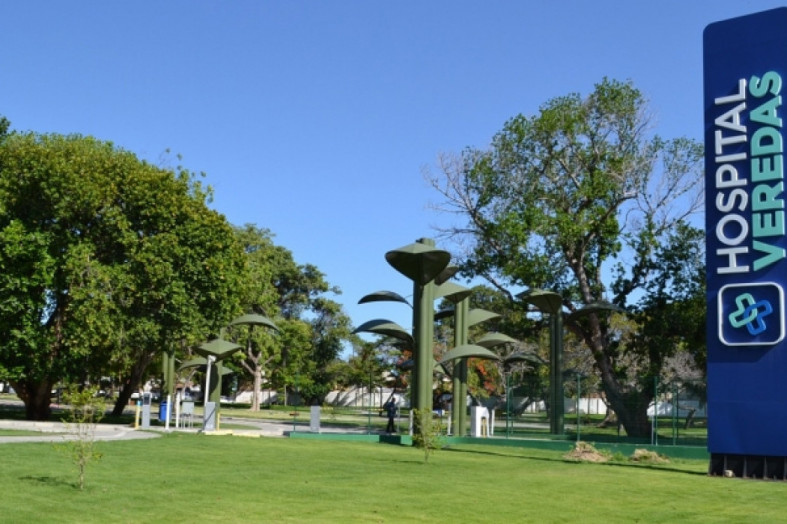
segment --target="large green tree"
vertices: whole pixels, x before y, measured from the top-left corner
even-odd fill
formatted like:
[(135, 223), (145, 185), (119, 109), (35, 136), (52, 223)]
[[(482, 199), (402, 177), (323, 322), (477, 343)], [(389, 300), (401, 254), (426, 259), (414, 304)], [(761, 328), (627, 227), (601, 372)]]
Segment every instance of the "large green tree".
[(336, 382), (337, 371), (335, 366), (346, 343), (350, 341), (352, 337), (351, 321), (339, 303), (326, 297), (319, 297), (312, 301), (311, 314), (308, 320), (311, 333), (311, 353), (308, 362), (309, 374), (312, 380), (310, 389), (303, 391), (304, 400), (312, 405), (321, 404)]
[(31, 419), (43, 419), (49, 415), (50, 390), (59, 381), (77, 382), (110, 373), (124, 377), (125, 386), (117, 407), (122, 406), (157, 353), (173, 350), (176, 344), (196, 341), (219, 330), (238, 310), (237, 289), (243, 258), (226, 219), (206, 206), (207, 193), (187, 170), (158, 168), (109, 143), (86, 137), (11, 132), (0, 144), (0, 326), (0, 363), (4, 366)]
[[(605, 79), (586, 97), (574, 93), (547, 101), (535, 116), (517, 115), (506, 123), (487, 150), (467, 149), (458, 157), (444, 158), (439, 175), (431, 177), (433, 185), (444, 197), (439, 207), (466, 219), (446, 231), (466, 247), (463, 268), (469, 276), (483, 276), (500, 289), (545, 288), (560, 293), (567, 314), (606, 299), (621, 307), (632, 307), (649, 291), (648, 284), (657, 278), (665, 283), (663, 295), (672, 293), (674, 265), (661, 263), (663, 253), (679, 254), (697, 249), (699, 238), (689, 220), (701, 208), (701, 144), (685, 138), (666, 140), (651, 134), (647, 105), (642, 93), (630, 83)], [(566, 324), (590, 349), (608, 401), (630, 435), (646, 435), (650, 429), (645, 409), (652, 398), (652, 384), (663, 354), (675, 348), (663, 346), (664, 340), (651, 337), (623, 339), (612, 325), (609, 314), (595, 313), (569, 318)], [(645, 331), (651, 317), (644, 314), (640, 318)], [(696, 270), (698, 261), (691, 257), (691, 269)], [(635, 359), (637, 366), (620, 364)]]
[[(246, 269), (243, 276), (241, 299), (241, 304), (245, 313), (261, 315), (271, 320), (276, 319), (279, 314), (278, 294), (273, 282), (276, 271), (274, 260), (278, 260), (272, 234), (269, 230), (258, 228), (250, 223), (244, 226), (235, 228), (235, 234), (244, 251), (246, 260)], [(281, 356), (281, 340), (268, 328), (243, 325), (231, 327), (229, 338), (245, 347), (243, 354), (236, 356), (235, 362), (251, 377), (251, 388), (252, 394), (251, 411), (260, 411), (260, 395), (264, 375)]]
[[(327, 294), (339, 294), (339, 289), (329, 284), (321, 271), (313, 264), (298, 264), (290, 250), (273, 242), (273, 236), (270, 231), (248, 224), (236, 230), (236, 237), (243, 247), (247, 262), (241, 301), (245, 312), (265, 315), (274, 320), (280, 330), (276, 336), (264, 330), (239, 327), (232, 329), (231, 336), (237, 342), (245, 345), (247, 349), (239, 364), (252, 378), (252, 391), (260, 391), (263, 372), (268, 373), (272, 387), (285, 391), (296, 388), (299, 396), (308, 402), (321, 402), (334, 383), (333, 365), (350, 334), (350, 321), (338, 303), (328, 298)], [(259, 402), (252, 402), (252, 409), (259, 409)]]

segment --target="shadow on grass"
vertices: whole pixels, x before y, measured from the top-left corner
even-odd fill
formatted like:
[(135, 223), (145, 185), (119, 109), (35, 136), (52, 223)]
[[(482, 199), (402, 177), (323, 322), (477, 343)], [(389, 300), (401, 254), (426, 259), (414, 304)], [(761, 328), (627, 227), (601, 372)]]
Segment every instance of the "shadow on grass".
[(0, 419), (9, 420), (25, 420), (26, 418), (24, 409), (18, 409), (12, 408), (4, 407), (0, 409)]
[(31, 484), (35, 484), (51, 486), (64, 486), (78, 489), (78, 485), (71, 481), (56, 477), (48, 476), (28, 476), (19, 477), (19, 480)]
[[(27, 420), (24, 406), (2, 406), (0, 409), (0, 419), (5, 420), (16, 420), (23, 421)], [(99, 424), (126, 425), (133, 425), (135, 418), (135, 414), (124, 414), (119, 416), (115, 416), (108, 412), (101, 420)], [(53, 406), (48, 422), (67, 422), (67, 414), (60, 406)], [(151, 420), (151, 425), (164, 425), (157, 420)]]
[[(470, 449), (459, 449), (452, 447), (445, 447), (440, 451), (446, 451), (460, 453), (476, 454), (508, 458), (568, 464), (591, 463), (579, 460), (571, 460), (562, 458), (557, 458), (517, 455), (493, 451)], [(707, 472), (693, 471), (663, 464), (654, 464), (631, 462), (622, 462), (612, 459), (607, 462), (594, 462), (593, 464), (601, 466), (645, 469), (649, 469), (655, 471), (665, 471), (700, 476), (707, 476)]]

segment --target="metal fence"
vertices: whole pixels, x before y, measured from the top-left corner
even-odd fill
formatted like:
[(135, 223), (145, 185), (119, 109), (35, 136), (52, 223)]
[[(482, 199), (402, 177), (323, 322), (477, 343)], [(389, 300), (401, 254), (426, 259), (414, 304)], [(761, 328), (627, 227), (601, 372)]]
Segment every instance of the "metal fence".
[[(500, 397), (468, 399), (468, 422), (471, 406), (480, 404), (489, 409), (493, 423), (488, 435), (498, 438), (546, 438), (600, 442), (706, 446), (707, 442), (707, 417), (705, 399), (705, 383), (700, 381), (664, 382), (653, 379), (649, 398), (630, 395), (630, 410), (638, 409), (647, 428), (637, 436), (630, 435), (618, 421), (595, 377), (568, 377), (564, 383), (563, 432), (558, 435), (550, 434), (549, 414), (552, 408), (548, 402), (548, 384), (536, 377), (527, 377), (510, 383), (505, 394)], [(321, 420), (326, 425), (344, 424), (347, 428), (365, 429), (370, 432), (384, 430), (386, 423), (383, 405), (393, 393), (400, 409), (397, 419), (397, 432), (409, 430), (407, 392), (393, 391), (387, 388), (366, 388), (360, 387), (331, 393), (322, 407)], [(451, 407), (448, 403), (445, 410), (435, 409), (435, 416), (441, 420), (446, 431), (451, 427)], [(299, 413), (298, 421), (305, 424), (308, 418)], [(290, 410), (297, 413), (299, 409), (297, 403), (290, 406)], [(469, 423), (464, 435), (468, 435), (472, 432)]]
[[(657, 445), (691, 445), (704, 446), (707, 442), (707, 416), (705, 398), (705, 383), (701, 381), (679, 381), (663, 382), (653, 378), (651, 399), (647, 402), (647, 397), (630, 394), (626, 397), (630, 403), (627, 407), (631, 412), (638, 412), (643, 423), (637, 436), (630, 435), (618, 419), (596, 382), (583, 377), (574, 377), (566, 380), (564, 385), (565, 393), (563, 410), (564, 438), (572, 440), (586, 440), (628, 443), (645, 443)], [(503, 434), (509, 438), (541, 436), (549, 436), (549, 415), (548, 394), (542, 384), (524, 381), (510, 387), (503, 406), (499, 401), (494, 407), (498, 410), (498, 426), (504, 426)]]

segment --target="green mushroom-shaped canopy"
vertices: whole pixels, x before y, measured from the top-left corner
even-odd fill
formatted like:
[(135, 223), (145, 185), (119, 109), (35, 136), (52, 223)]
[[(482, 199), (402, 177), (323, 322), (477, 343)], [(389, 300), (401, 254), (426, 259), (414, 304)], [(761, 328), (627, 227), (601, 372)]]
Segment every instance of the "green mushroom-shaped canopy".
[(383, 319), (374, 319), (364, 323), (353, 331), (353, 333), (368, 332), (387, 336), (401, 340), (411, 345), (413, 344), (413, 337), (401, 326), (389, 320)]
[(231, 355), (239, 350), (244, 349), (239, 345), (220, 338), (216, 338), (208, 342), (205, 342), (196, 347), (195, 350), (198, 354), (207, 358), (209, 356), (214, 356), (217, 361), (222, 360)]
[(454, 348), (443, 356), (441, 363), (444, 363), (463, 358), (480, 358), (494, 360), (500, 360), (499, 356), (491, 351), (481, 346), (473, 344), (464, 344)]
[(366, 303), (383, 301), (398, 302), (404, 303), (410, 305), (409, 301), (402, 296), (394, 292), (382, 290), (372, 293), (366, 295), (359, 300), (357, 304), (362, 304)]
[(229, 326), (243, 325), (256, 326), (262, 326), (270, 328), (279, 332), (279, 328), (267, 317), (257, 314), (247, 314), (239, 317), (230, 322)]
[(424, 285), (433, 280), (445, 270), (450, 261), (450, 253), (419, 242), (417, 242), (388, 252), (384, 256), (392, 267), (419, 285)]

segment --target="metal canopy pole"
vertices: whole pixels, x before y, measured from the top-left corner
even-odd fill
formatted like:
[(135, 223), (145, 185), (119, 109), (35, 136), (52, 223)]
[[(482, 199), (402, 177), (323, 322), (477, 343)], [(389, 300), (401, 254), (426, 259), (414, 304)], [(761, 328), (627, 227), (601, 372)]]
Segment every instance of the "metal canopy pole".
[[(467, 412), (467, 358), (461, 358), (455, 363), (453, 375), (453, 397), (452, 401), (453, 421), (453, 426), (452, 431), (455, 436), (461, 437), (465, 435)], [(469, 298), (465, 298), (455, 305), (455, 347), (459, 347), (468, 343), (468, 329), (467, 320), (469, 309)]]
[(433, 380), (434, 358), (432, 349), (434, 334), (434, 311), (433, 307), (434, 285), (431, 281), (422, 286), (414, 285), (414, 301), (417, 318), (416, 351), (415, 360), (417, 380), (416, 387), (417, 391), (416, 408), (423, 413), (431, 413), (433, 406), (432, 392)]
[(562, 435), (564, 432), (564, 396), (563, 373), (563, 328), (562, 315), (559, 310), (550, 314), (550, 360), (551, 364), (550, 397), (551, 402), (550, 421), (550, 433), (556, 435)]

